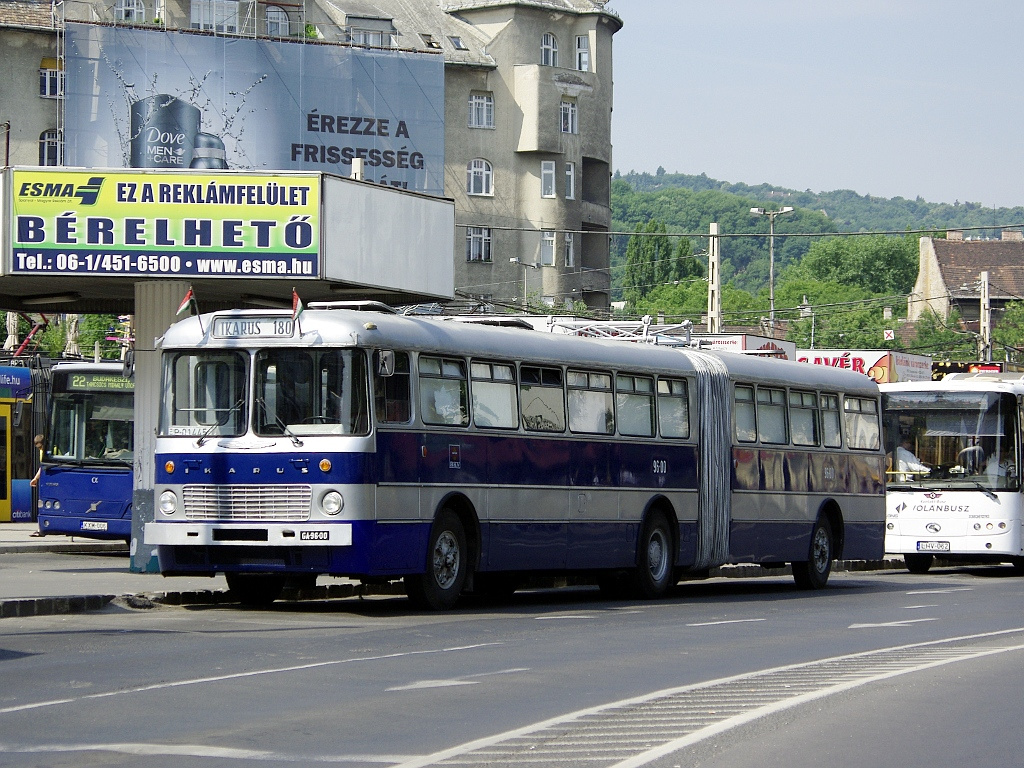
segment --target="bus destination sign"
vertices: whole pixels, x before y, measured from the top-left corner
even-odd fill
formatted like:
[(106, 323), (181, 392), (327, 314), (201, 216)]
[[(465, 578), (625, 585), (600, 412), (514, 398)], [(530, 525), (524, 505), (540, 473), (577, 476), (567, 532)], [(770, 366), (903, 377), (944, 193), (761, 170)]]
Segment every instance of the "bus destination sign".
[(212, 334), (215, 338), (230, 339), (273, 338), (289, 338), (293, 335), (295, 322), (289, 317), (216, 317), (213, 322)]
[(118, 375), (97, 373), (79, 373), (68, 375), (68, 390), (73, 391), (88, 391), (92, 392), (107, 391), (135, 391), (135, 380)]

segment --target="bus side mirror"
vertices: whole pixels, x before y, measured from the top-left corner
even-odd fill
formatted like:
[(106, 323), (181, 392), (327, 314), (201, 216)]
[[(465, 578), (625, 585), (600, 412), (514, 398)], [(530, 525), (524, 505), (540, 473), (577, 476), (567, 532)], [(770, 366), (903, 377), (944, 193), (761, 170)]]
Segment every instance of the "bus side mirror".
[(389, 377), (393, 376), (395, 368), (395, 354), (393, 350), (378, 350), (378, 357), (377, 372), (380, 377)]
[(122, 376), (125, 378), (132, 378), (134, 374), (135, 357), (134, 350), (130, 348), (125, 351), (122, 363), (123, 363)]

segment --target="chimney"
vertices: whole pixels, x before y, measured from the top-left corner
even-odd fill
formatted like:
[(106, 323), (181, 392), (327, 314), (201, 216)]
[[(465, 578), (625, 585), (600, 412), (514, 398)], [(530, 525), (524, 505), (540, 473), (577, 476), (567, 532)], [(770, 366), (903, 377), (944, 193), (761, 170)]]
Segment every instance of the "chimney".
[(1001, 230), (1001, 240), (1006, 241), (1024, 241), (1024, 231), (1018, 230)]
[(963, 232), (958, 230), (948, 230), (947, 233), (947, 240), (952, 240), (963, 241)]

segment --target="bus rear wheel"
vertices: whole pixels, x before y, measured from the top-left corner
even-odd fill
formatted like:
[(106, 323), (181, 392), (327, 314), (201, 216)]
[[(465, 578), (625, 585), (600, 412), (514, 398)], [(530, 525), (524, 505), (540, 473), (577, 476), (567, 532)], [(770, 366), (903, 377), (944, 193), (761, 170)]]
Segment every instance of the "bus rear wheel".
[(459, 517), (448, 508), (440, 513), (432, 526), (429, 540), (425, 573), (408, 575), (403, 579), (407, 595), (416, 607), (432, 610), (446, 610), (452, 608), (461, 594), (466, 580), (468, 565), (468, 556), (465, 531)]
[(830, 575), (834, 553), (834, 541), (832, 527), (828, 520), (823, 517), (818, 519), (812, 532), (809, 553), (809, 559), (805, 561), (795, 561), (791, 563), (794, 581), (799, 589), (814, 590), (825, 588)]
[(285, 584), (285, 576), (273, 574), (226, 573), (225, 575), (230, 595), (241, 604), (252, 607), (259, 607), (269, 605), (279, 598)]
[(934, 556), (930, 554), (904, 554), (905, 565), (910, 573), (915, 574), (924, 574), (928, 572), (933, 564)]
[(637, 566), (635, 574), (635, 585), (637, 593), (644, 598), (650, 599), (662, 597), (674, 583), (674, 550), (672, 533), (666, 515), (662, 512), (654, 512), (649, 516), (641, 530), (641, 535), (638, 541)]

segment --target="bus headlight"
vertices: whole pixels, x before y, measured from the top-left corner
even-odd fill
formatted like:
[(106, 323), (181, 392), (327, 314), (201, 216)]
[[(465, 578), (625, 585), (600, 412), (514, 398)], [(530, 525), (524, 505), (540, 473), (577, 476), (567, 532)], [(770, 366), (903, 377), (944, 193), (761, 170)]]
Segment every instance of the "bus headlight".
[(330, 490), (324, 494), (321, 500), (321, 507), (324, 513), (331, 516), (339, 514), (342, 510), (344, 506), (344, 500), (342, 494), (334, 490)]
[(158, 506), (161, 513), (168, 516), (173, 514), (176, 510), (176, 495), (171, 490), (166, 490), (160, 494)]

